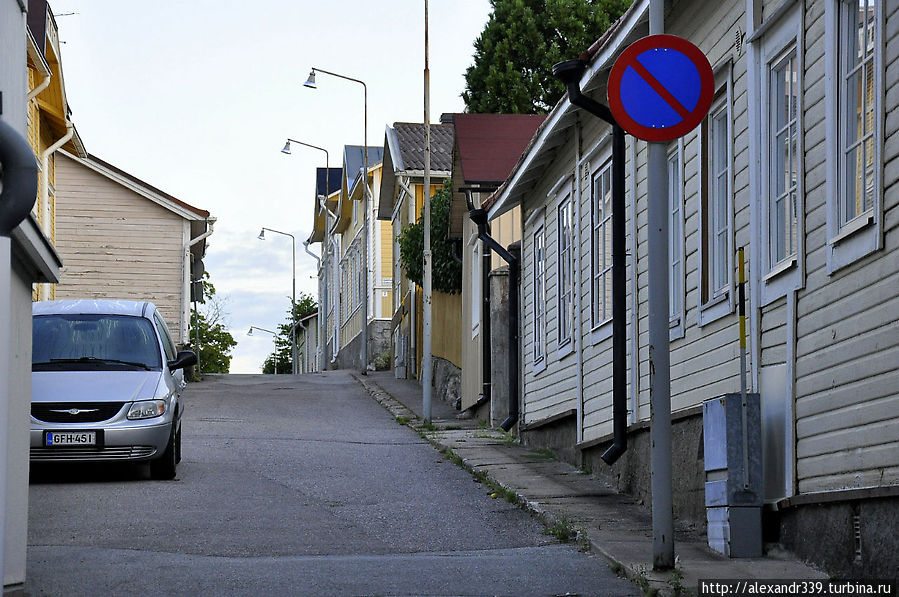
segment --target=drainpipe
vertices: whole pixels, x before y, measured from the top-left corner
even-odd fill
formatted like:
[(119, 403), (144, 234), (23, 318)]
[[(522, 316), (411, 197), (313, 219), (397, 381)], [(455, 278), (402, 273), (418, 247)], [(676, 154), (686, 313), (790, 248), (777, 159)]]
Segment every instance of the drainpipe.
[[(208, 226), (205, 232), (189, 241), (184, 248), (183, 278), (183, 295), (187, 300), (182, 308), (181, 318), (182, 332), (181, 342), (190, 341), (188, 331), (188, 324), (190, 313), (189, 299), (192, 280), (191, 277), (191, 247), (197, 244), (211, 235), (216, 218), (206, 218), (206, 222)], [(197, 351), (199, 355), (199, 341), (197, 344)]]
[[(0, 533), (0, 539), (5, 537), (6, 523), (6, 514), (8, 442), (10, 390), (10, 365), (13, 333), (11, 267), (11, 233), (28, 215), (34, 204), (37, 193), (37, 168), (33, 152), (25, 140), (4, 120), (0, 119), (0, 163), (3, 167), (2, 186), (0, 193), (0, 277), (0, 332), (0, 435)], [(4, 541), (0, 540), (0, 580), (4, 574), (5, 549)]]
[[(510, 283), (509, 300), (509, 343), (508, 372), (509, 394), (509, 416), (500, 426), (504, 431), (508, 431), (518, 423), (519, 413), (519, 367), (518, 334), (518, 311), (519, 297), (520, 259), (504, 248), (494, 239), (490, 236), (487, 230), (487, 211), (482, 209), (470, 209), (469, 214), (470, 219), (476, 224), (478, 231), (478, 238), (509, 264)], [(466, 190), (469, 206), (473, 206), (470, 196), (471, 190)], [(489, 347), (485, 341), (484, 346), (486, 352)]]
[(32, 100), (45, 89), (49, 86), (52, 78), (52, 75), (49, 70), (45, 73), (42, 73), (42, 79), (40, 83), (33, 89), (29, 91), (26, 97), (27, 102), (30, 102)]
[[(41, 220), (41, 227), (47, 238), (53, 241), (52, 234), (53, 230), (49, 197), (49, 157), (72, 138), (74, 135), (74, 127), (71, 121), (66, 120), (66, 132), (63, 137), (58, 140), (42, 152), (40, 156), (42, 171), (42, 183), (41, 187), (39, 208)], [(42, 300), (49, 298), (49, 285), (42, 283), (39, 287), (39, 299)]]
[[(317, 271), (322, 271), (321, 258), (309, 249), (309, 241), (307, 240), (303, 242), (304, 249), (306, 253), (315, 259), (317, 266)], [(319, 284), (320, 286), (319, 295), (324, 302), (326, 296), (321, 289), (322, 285), (323, 287), (321, 277), (319, 277)], [(322, 373), (324, 370), (324, 357), (320, 357), (320, 362), (322, 366)], [(308, 344), (308, 328), (303, 326), (306, 331), (306, 343)], [(305, 351), (307, 355), (306, 359), (308, 362), (308, 346), (307, 346)], [(319, 314), (323, 310), (320, 304), (319, 309)], [(320, 329), (323, 329), (320, 319), (319, 324)], [(319, 344), (324, 351), (324, 347), (320, 341)]]
[(582, 94), (580, 87), (580, 80), (586, 68), (586, 63), (580, 59), (561, 62), (553, 66), (553, 74), (566, 85), (570, 103), (583, 109), (612, 125), (613, 130), (612, 181), (612, 270), (613, 295), (612, 299), (613, 331), (613, 443), (600, 457), (609, 465), (613, 465), (627, 449), (627, 412), (626, 307), (625, 178), (625, 142), (624, 131), (616, 122), (609, 108)]

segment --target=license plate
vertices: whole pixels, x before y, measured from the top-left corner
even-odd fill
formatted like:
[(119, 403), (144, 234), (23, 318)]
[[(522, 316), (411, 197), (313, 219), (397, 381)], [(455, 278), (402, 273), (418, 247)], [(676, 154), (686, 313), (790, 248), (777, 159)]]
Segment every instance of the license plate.
[(44, 438), (44, 443), (46, 447), (67, 446), (93, 446), (97, 445), (97, 433), (94, 431), (46, 431)]

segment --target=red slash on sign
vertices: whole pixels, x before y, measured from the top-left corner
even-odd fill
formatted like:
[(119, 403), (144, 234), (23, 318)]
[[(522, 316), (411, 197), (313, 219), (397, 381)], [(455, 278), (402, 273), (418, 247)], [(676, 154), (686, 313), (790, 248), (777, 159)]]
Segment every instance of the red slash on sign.
[(608, 81), (609, 108), (620, 126), (634, 136), (648, 141), (663, 142), (682, 136), (697, 126), (708, 112), (714, 93), (714, 77), (707, 58), (695, 45), (680, 37), (669, 35), (654, 35), (639, 40), (624, 50), (613, 66)]

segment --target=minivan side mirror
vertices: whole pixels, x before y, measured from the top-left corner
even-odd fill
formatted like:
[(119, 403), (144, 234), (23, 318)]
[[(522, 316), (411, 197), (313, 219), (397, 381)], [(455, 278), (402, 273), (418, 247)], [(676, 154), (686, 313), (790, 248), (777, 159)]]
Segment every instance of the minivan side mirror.
[(179, 351), (175, 360), (168, 361), (168, 366), (171, 372), (172, 371), (185, 368), (196, 364), (198, 359), (196, 354), (194, 351), (186, 350), (184, 351)]

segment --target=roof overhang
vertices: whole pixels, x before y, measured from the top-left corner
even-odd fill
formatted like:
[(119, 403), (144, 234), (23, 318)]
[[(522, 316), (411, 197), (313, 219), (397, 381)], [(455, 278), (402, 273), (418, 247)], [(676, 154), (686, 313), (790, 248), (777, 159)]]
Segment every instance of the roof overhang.
[[(553, 162), (560, 146), (566, 142), (578, 120), (578, 107), (571, 104), (566, 93), (538, 129), (507, 180), (488, 201), (488, 217), (493, 219), (521, 204), (522, 200), (544, 176), (547, 169)], [(600, 40), (599, 46), (591, 48), (592, 55), (579, 84), (585, 94), (604, 96), (609, 71), (618, 55), (631, 43), (648, 34), (648, 14), (649, 0), (637, 0)]]

